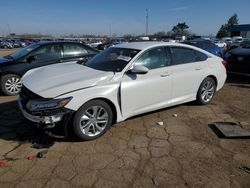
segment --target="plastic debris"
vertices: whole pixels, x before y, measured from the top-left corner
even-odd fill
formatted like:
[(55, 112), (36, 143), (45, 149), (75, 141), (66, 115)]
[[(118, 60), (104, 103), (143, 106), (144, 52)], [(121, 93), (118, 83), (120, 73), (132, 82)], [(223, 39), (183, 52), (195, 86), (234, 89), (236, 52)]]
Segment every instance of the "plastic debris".
[(54, 143), (54, 141), (45, 141), (47, 142), (40, 143), (36, 143), (36, 142), (32, 144), (32, 148), (39, 149), (46, 148), (50, 148)]
[(1, 161), (0, 162), (0, 167), (4, 168), (8, 167), (8, 161), (7, 160), (3, 160)]
[(249, 174), (250, 174), (250, 168), (246, 167), (241, 167), (238, 169), (240, 169), (245, 172)]
[(178, 117), (178, 115), (177, 114), (173, 114), (173, 117)]
[(163, 126), (164, 124), (164, 122), (162, 121), (160, 121), (156, 123), (160, 126)]
[(159, 185), (158, 181), (154, 178), (152, 178), (152, 181), (154, 185), (158, 186)]
[(44, 150), (39, 152), (38, 152), (36, 157), (38, 158), (42, 158), (46, 157), (46, 156), (48, 152), (48, 150)]
[(37, 157), (34, 155), (29, 155), (28, 158), (28, 160), (33, 160)]

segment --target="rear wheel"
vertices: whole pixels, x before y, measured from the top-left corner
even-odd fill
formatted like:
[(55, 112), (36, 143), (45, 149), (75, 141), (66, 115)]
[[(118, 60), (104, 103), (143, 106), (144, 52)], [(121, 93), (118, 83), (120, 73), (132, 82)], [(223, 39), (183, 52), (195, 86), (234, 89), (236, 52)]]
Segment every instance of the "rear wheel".
[(92, 140), (97, 138), (103, 135), (110, 127), (112, 123), (113, 115), (111, 107), (104, 101), (100, 100), (94, 100), (89, 102), (88, 102), (81, 107), (76, 113), (73, 119), (73, 130), (77, 137), (83, 140)]
[(200, 104), (208, 104), (213, 98), (216, 91), (216, 84), (214, 80), (212, 78), (208, 77), (204, 79), (199, 88), (197, 95), (197, 102)]
[(22, 86), (20, 77), (17, 75), (13, 74), (10, 74), (2, 76), (1, 81), (1, 89), (3, 93), (10, 96), (11, 95), (17, 95), (20, 91)]

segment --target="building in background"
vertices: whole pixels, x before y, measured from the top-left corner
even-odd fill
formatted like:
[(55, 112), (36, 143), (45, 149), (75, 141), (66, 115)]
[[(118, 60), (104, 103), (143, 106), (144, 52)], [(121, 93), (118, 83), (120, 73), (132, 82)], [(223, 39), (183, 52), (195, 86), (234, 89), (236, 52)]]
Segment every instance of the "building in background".
[(244, 38), (249, 38), (250, 40), (250, 24), (244, 24), (240, 25), (232, 25), (227, 27), (227, 31), (228, 31), (230, 37), (238, 36), (242, 36)]

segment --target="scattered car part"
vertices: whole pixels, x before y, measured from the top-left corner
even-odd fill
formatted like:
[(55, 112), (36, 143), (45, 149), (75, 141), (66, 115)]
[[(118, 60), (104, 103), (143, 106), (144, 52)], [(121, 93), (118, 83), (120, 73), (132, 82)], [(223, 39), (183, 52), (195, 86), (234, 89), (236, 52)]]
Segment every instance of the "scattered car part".
[(1, 168), (5, 168), (8, 167), (8, 161), (7, 160), (4, 160), (0, 161), (0, 166)]
[(248, 167), (240, 167), (239, 169), (249, 174), (250, 174), (250, 168)]
[(36, 156), (38, 158), (42, 158), (46, 157), (46, 156), (48, 152), (48, 150), (44, 150), (39, 152), (38, 152)]
[(225, 137), (230, 138), (243, 138), (250, 137), (250, 130), (243, 129), (239, 123), (231, 122), (215, 122), (210, 125), (214, 125)]

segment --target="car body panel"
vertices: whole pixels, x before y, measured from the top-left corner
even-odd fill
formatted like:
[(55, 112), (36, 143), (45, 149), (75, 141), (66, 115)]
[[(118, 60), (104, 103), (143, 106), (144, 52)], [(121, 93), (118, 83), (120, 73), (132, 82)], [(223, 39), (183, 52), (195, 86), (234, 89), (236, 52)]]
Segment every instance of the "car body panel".
[[(171, 98), (172, 83), (171, 72), (171, 67), (162, 67), (164, 68), (159, 68), (151, 70), (146, 74), (140, 75), (128, 74), (124, 74), (121, 83), (121, 90), (120, 88), (122, 114), (127, 117), (147, 112), (151, 109), (153, 109), (157, 106), (165, 106)], [(150, 84), (150, 90), (148, 87)]]
[[(92, 87), (105, 80), (112, 78), (114, 74), (111, 72), (104, 72), (92, 69), (82, 65), (75, 62), (71, 62), (67, 63), (64, 63), (60, 66), (54, 65), (50, 65), (35, 69), (29, 71), (23, 76), (22, 80), (25, 84), (29, 86), (29, 89), (36, 93), (45, 98), (53, 98), (64, 93), (83, 88)], [(32, 81), (29, 77), (30, 74), (32, 74)]]

